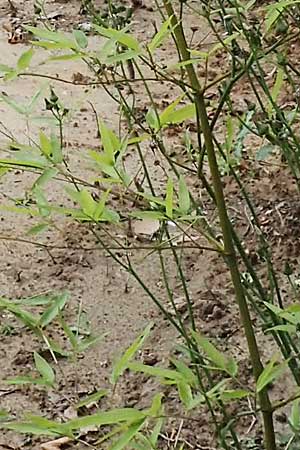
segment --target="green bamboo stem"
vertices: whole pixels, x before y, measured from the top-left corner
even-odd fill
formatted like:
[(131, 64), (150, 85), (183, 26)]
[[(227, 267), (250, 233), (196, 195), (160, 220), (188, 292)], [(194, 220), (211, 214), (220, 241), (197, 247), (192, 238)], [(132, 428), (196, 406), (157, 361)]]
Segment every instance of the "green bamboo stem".
[[(224, 257), (229, 268), (234, 289), (247, 342), (255, 379), (257, 380), (262, 372), (263, 368), (257, 343), (248, 307), (240, 277), (239, 269), (231, 232), (231, 226), (228, 215), (223, 190), (222, 183), (216, 158), (212, 133), (208, 119), (203, 92), (192, 63), (186, 66), (187, 74), (194, 92), (194, 99), (204, 138), (211, 175), (213, 188), (224, 242)], [(273, 421), (273, 415), (272, 408), (267, 389), (263, 389), (259, 394), (259, 399), (263, 417), (265, 446), (266, 450), (276, 450), (276, 442)], [(164, 6), (168, 16), (170, 17), (174, 35), (183, 61), (188, 61), (191, 57), (188, 48), (182, 25), (178, 20), (170, 0), (163, 0)]]

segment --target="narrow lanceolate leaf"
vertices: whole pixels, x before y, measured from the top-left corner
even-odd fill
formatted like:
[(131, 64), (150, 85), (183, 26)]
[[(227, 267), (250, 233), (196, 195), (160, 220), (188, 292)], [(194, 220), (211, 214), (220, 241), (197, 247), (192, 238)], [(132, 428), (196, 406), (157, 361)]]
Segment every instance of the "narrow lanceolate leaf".
[(63, 292), (63, 293), (58, 295), (53, 298), (51, 306), (44, 311), (40, 319), (40, 320), (39, 324), (42, 328), (46, 326), (56, 317), (57, 317), (64, 307), (69, 298), (69, 293), (67, 292)]
[(179, 209), (182, 214), (186, 214), (189, 212), (190, 208), (190, 195), (185, 181), (183, 177), (181, 176), (179, 180), (179, 191), (178, 195), (179, 199), (178, 198), (179, 205)]
[(57, 44), (57, 48), (74, 48), (74, 42), (65, 34), (58, 32), (39, 28), (30, 26), (26, 26), (25, 29), (32, 33), (34, 35), (44, 40), (53, 42)]
[(43, 154), (44, 155), (48, 158), (50, 158), (52, 154), (52, 147), (50, 139), (42, 132), (40, 132), (40, 147)]
[(230, 357), (228, 357), (222, 353), (206, 338), (199, 333), (193, 331), (192, 334), (196, 341), (199, 346), (215, 366), (221, 370), (225, 371), (231, 376), (236, 376), (238, 368), (236, 362)]
[(227, 401), (231, 401), (235, 399), (239, 399), (247, 397), (251, 395), (251, 392), (244, 390), (240, 389), (236, 389), (238, 390), (225, 390), (221, 393), (220, 398), (221, 396), (222, 401), (226, 402)]
[(160, 29), (155, 35), (148, 46), (150, 53), (153, 53), (163, 42), (171, 33), (172, 30), (171, 25), (172, 19), (173, 17), (171, 16), (163, 23)]
[(50, 181), (53, 177), (57, 175), (58, 172), (57, 169), (53, 168), (48, 168), (43, 171), (43, 172), (37, 179), (34, 184), (33, 187), (37, 186), (42, 187)]
[(60, 434), (56, 431), (51, 431), (50, 429), (46, 430), (44, 427), (40, 427), (29, 422), (8, 422), (6, 423), (0, 424), (0, 427), (3, 428), (15, 431), (19, 433), (35, 435), (56, 436)]
[(110, 448), (110, 450), (122, 450), (128, 447), (126, 447), (135, 436), (142, 427), (143, 426), (146, 419), (144, 418), (132, 424), (128, 427), (127, 431), (124, 432), (118, 440), (118, 441), (113, 444)]
[(94, 403), (96, 403), (102, 398), (108, 394), (108, 392), (106, 389), (102, 389), (90, 395), (89, 395), (78, 402), (75, 406), (76, 408), (80, 408), (84, 406), (89, 406), (93, 404)]
[(300, 428), (300, 406), (299, 402), (300, 402), (299, 398), (295, 400), (294, 400), (292, 404), (291, 414), (290, 415), (288, 420), (290, 425), (291, 425), (293, 431), (295, 432), (299, 432)]
[(49, 223), (45, 222), (46, 223), (40, 223), (36, 225), (35, 225), (28, 230), (26, 234), (29, 235), (36, 235), (43, 232), (47, 230), (49, 226)]
[(198, 379), (194, 372), (182, 361), (178, 359), (171, 358), (170, 360), (172, 364), (176, 367), (177, 371), (182, 374), (186, 382), (187, 382), (192, 386), (196, 386), (198, 383)]
[(274, 355), (266, 366), (263, 371), (260, 375), (257, 381), (256, 385), (256, 389), (257, 393), (261, 392), (264, 388), (274, 381), (279, 378), (286, 368), (288, 364), (288, 360), (286, 360), (282, 363), (280, 364), (276, 364), (277, 362), (277, 355)]
[(152, 404), (148, 411), (147, 412), (147, 416), (154, 417), (159, 416), (163, 408), (162, 403), (163, 394), (159, 393), (158, 393), (156, 394), (155, 394), (152, 400)]
[(145, 418), (146, 416), (144, 412), (133, 408), (122, 408), (120, 409), (114, 409), (96, 414), (82, 417), (70, 421), (66, 423), (69, 429), (78, 430), (90, 426), (99, 426), (115, 424), (123, 422), (137, 422)]
[(98, 33), (110, 39), (112, 39), (129, 48), (138, 52), (141, 52), (141, 49), (138, 40), (133, 36), (122, 30), (117, 30), (110, 28), (106, 28), (94, 24), (93, 26)]
[(121, 144), (118, 138), (113, 131), (108, 128), (103, 121), (99, 121), (99, 126), (101, 138), (102, 143), (105, 155), (107, 158), (108, 165), (109, 164), (113, 166), (115, 161), (115, 159), (114, 155), (116, 151), (120, 149)]
[(168, 369), (157, 367), (150, 366), (137, 362), (131, 362), (128, 364), (128, 368), (133, 371), (137, 372), (141, 372), (151, 376), (155, 376), (160, 378), (163, 379), (168, 379), (177, 382), (184, 380), (183, 375), (178, 372), (175, 370)]
[(122, 356), (114, 365), (110, 380), (112, 384), (115, 384), (119, 378), (127, 368), (129, 363), (139, 350), (142, 346), (149, 335), (151, 330), (153, 326), (153, 323), (150, 323), (145, 329), (142, 333), (131, 345), (125, 352)]
[(178, 124), (183, 122), (186, 120), (194, 118), (196, 114), (196, 109), (194, 104), (189, 104), (191, 105), (186, 105), (174, 111), (170, 114), (169, 115), (166, 122), (162, 123), (162, 125), (169, 124)]
[(180, 399), (187, 410), (188, 410), (191, 408), (193, 401), (193, 397), (190, 385), (184, 381), (181, 381), (177, 383), (177, 386)]
[(17, 62), (17, 67), (18, 71), (23, 71), (29, 67), (31, 60), (34, 54), (34, 50), (33, 49), (29, 49), (29, 50), (23, 53), (20, 57)]
[(73, 30), (73, 35), (77, 44), (81, 49), (85, 49), (86, 48), (88, 44), (88, 40), (84, 32), (80, 30)]
[(273, 108), (273, 103), (276, 103), (278, 96), (281, 91), (284, 80), (284, 78), (285, 72), (283, 68), (279, 66), (277, 70), (277, 73), (274, 85), (272, 88), (271, 93), (272, 102), (271, 99), (268, 106), (268, 110), (269, 116), (272, 112)]
[(20, 114), (26, 114), (27, 111), (25, 106), (19, 104), (6, 94), (6, 92), (2, 92), (0, 95), (0, 99), (3, 101), (17, 112)]
[(38, 354), (38, 353), (34, 352), (34, 359), (36, 368), (40, 374), (45, 383), (51, 386), (54, 384), (55, 380), (55, 376), (54, 372), (52, 368), (45, 359)]
[(165, 200), (166, 208), (166, 214), (168, 218), (173, 218), (173, 180), (170, 178), (169, 178), (167, 183), (166, 192), (166, 202)]

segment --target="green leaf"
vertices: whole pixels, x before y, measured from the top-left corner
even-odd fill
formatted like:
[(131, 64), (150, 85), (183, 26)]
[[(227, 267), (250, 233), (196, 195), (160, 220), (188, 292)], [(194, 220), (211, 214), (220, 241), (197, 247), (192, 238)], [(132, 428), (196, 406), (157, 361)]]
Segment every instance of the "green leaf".
[(52, 368), (44, 358), (40, 356), (37, 352), (34, 352), (34, 359), (36, 368), (40, 374), (42, 378), (46, 383), (47, 385), (51, 386), (54, 384), (55, 380), (55, 376), (54, 372)]
[(297, 331), (297, 329), (295, 325), (287, 324), (283, 324), (281, 325), (277, 325), (273, 327), (271, 327), (266, 330), (266, 332), (273, 331), (281, 331), (289, 333), (296, 333)]
[(77, 348), (78, 353), (79, 352), (83, 352), (95, 345), (102, 340), (105, 336), (105, 334), (101, 335), (93, 336), (90, 336), (85, 338), (79, 341)]
[(44, 93), (46, 88), (48, 88), (48, 82), (46, 83), (44, 83), (34, 94), (30, 100), (30, 101), (27, 108), (29, 112), (33, 111), (33, 110), (37, 103)]
[(36, 295), (29, 297), (18, 299), (14, 301), (14, 303), (20, 304), (24, 306), (40, 306), (49, 305), (49, 302), (51, 302), (52, 294), (46, 294), (44, 295)]
[(104, 152), (108, 159), (108, 163), (112, 165), (113, 166), (115, 162), (114, 154), (119, 150), (120, 150), (121, 144), (118, 138), (115, 133), (106, 126), (104, 122), (100, 120), (99, 122), (99, 126), (102, 144), (103, 146)]
[(75, 406), (76, 408), (80, 408), (85, 406), (89, 406), (93, 404), (93, 403), (97, 403), (103, 397), (108, 395), (108, 391), (106, 389), (102, 389), (90, 395), (79, 401)]
[(136, 372), (141, 372), (146, 374), (152, 376), (158, 377), (164, 379), (164, 378), (172, 380), (176, 382), (184, 381), (183, 375), (174, 370), (156, 367), (145, 365), (141, 363), (137, 362), (129, 362), (128, 364), (128, 368)]
[(146, 416), (144, 412), (137, 410), (133, 408), (122, 408), (118, 409), (114, 409), (96, 414), (82, 417), (72, 420), (66, 423), (71, 430), (77, 430), (91, 426), (98, 426), (116, 424), (122, 422), (136, 422), (145, 418)]
[(130, 214), (133, 217), (140, 219), (151, 219), (162, 220), (166, 219), (165, 214), (162, 213), (157, 211), (135, 211)]
[(222, 400), (222, 401), (226, 402), (227, 401), (232, 401), (232, 400), (244, 398), (250, 396), (251, 394), (250, 392), (242, 389), (237, 389), (235, 390), (226, 390), (222, 392), (220, 396)]
[(136, 435), (140, 429), (141, 429), (144, 424), (145, 420), (145, 418), (142, 419), (132, 424), (128, 427), (127, 431), (122, 434), (118, 441), (113, 444), (110, 448), (110, 450), (121, 450), (125, 448)]
[(152, 450), (157, 445), (159, 437), (161, 434), (162, 430), (165, 420), (164, 418), (161, 418), (157, 420), (155, 425), (149, 438), (151, 444), (152, 446)]
[(299, 404), (300, 400), (298, 399), (297, 399), (293, 401), (292, 406), (291, 413), (288, 420), (292, 428), (292, 430), (298, 432), (300, 428), (300, 409)]
[(142, 346), (149, 335), (153, 327), (153, 323), (150, 323), (140, 335), (135, 340), (130, 346), (124, 353), (120, 359), (113, 365), (113, 370), (110, 379), (111, 383), (114, 384), (118, 381), (119, 378), (127, 368), (129, 363), (139, 350)]
[(33, 187), (38, 186), (41, 188), (42, 187), (50, 181), (53, 177), (57, 175), (58, 171), (57, 169), (53, 168), (48, 168), (43, 171), (43, 172), (34, 183)]
[(59, 434), (58, 432), (52, 431), (49, 430), (30, 423), (22, 422), (7, 422), (9, 423), (0, 424), (0, 428), (3, 428), (15, 431), (19, 433), (37, 435), (54, 436), (58, 436)]
[(103, 61), (103, 63), (108, 64), (112, 64), (127, 61), (130, 59), (133, 59), (140, 54), (137, 52), (133, 50), (126, 50), (125, 52), (114, 54), (116, 55), (107, 56)]
[(288, 363), (288, 359), (281, 364), (279, 364), (275, 365), (277, 361), (277, 355), (274, 355), (264, 369), (260, 375), (257, 381), (256, 385), (256, 389), (257, 393), (261, 392), (264, 388), (279, 377), (283, 372), (285, 370)]
[(4, 426), (5, 428), (17, 431), (21, 433), (32, 434), (39, 434), (51, 436), (56, 435), (61, 435), (73, 437), (71, 430), (67, 426), (66, 424), (62, 424), (54, 421), (51, 421), (41, 416), (27, 415), (23, 421), (19, 422), (5, 423)]
[(176, 366), (177, 371), (182, 374), (186, 382), (187, 382), (192, 386), (197, 386), (198, 382), (197, 376), (194, 373), (183, 361), (177, 359), (171, 358), (170, 360), (172, 364)]
[(281, 1), (277, 1), (273, 4), (272, 4), (267, 7), (267, 11), (268, 11), (266, 16), (265, 25), (266, 32), (271, 31), (269, 30), (273, 27), (277, 20), (281, 15), (284, 10), (285, 9), (298, 3), (300, 3), (300, 0), (285, 0)]
[(170, 16), (162, 25), (160, 29), (154, 36), (151, 41), (148, 45), (148, 48), (151, 54), (152, 53), (163, 43), (163, 41), (171, 34), (172, 30), (171, 25), (173, 17), (174, 16)]
[(16, 304), (8, 300), (6, 300), (2, 298), (0, 298), (0, 308), (2, 307), (6, 309), (16, 316), (17, 317), (27, 326), (31, 328), (37, 328), (39, 319), (38, 318), (38, 317), (32, 314), (21, 308)]
[(94, 212), (97, 206), (97, 204), (90, 193), (87, 189), (83, 189), (79, 192), (74, 190), (68, 189), (67, 190), (67, 191), (72, 198), (80, 205), (81, 209), (86, 216), (92, 218), (93, 218)]
[(164, 120), (161, 119), (161, 125), (163, 126), (169, 124), (178, 124), (183, 122), (186, 120), (194, 118), (196, 114), (196, 109), (194, 104), (190, 104), (183, 107), (174, 111), (164, 118)]
[(0, 422), (9, 418), (10, 414), (9, 416), (9, 412), (3, 409), (0, 409)]
[(174, 192), (173, 180), (170, 178), (169, 178), (167, 183), (166, 190), (166, 198), (165, 202), (166, 206), (166, 215), (167, 217), (172, 219), (173, 217), (173, 190)]
[(4, 73), (8, 72), (12, 72), (13, 70), (12, 68), (4, 64), (0, 64), (0, 72), (4, 72)]
[(236, 363), (233, 358), (226, 356), (222, 353), (206, 338), (199, 333), (192, 330), (192, 334), (196, 341), (199, 346), (204, 352), (216, 367), (228, 373), (232, 377), (236, 376), (238, 368)]
[(160, 127), (160, 123), (159, 118), (153, 108), (149, 108), (149, 109), (145, 117), (146, 122), (151, 129), (158, 130)]
[(177, 384), (178, 391), (180, 399), (187, 410), (189, 410), (191, 407), (193, 401), (193, 397), (191, 389), (189, 384), (185, 381), (179, 381)]
[(63, 155), (61, 146), (60, 142), (55, 134), (52, 133), (50, 138), (52, 155), (52, 162), (55, 164), (59, 164), (63, 162)]
[(22, 105), (21, 105), (16, 102), (9, 96), (4, 92), (3, 91), (0, 95), (0, 99), (3, 100), (3, 101), (17, 112), (22, 115), (25, 115), (27, 112), (26, 108)]
[(101, 198), (96, 207), (94, 212), (93, 217), (96, 221), (99, 221), (105, 209), (105, 206), (110, 190), (107, 190), (101, 197)]
[(139, 43), (137, 39), (131, 35), (130, 35), (123, 30), (117, 30), (110, 28), (105, 28), (101, 26), (94, 24), (93, 26), (96, 31), (103, 36), (104, 36), (110, 39), (113, 39), (123, 45), (135, 51), (140, 53), (141, 49)]
[(84, 32), (80, 30), (73, 30), (73, 35), (75, 39), (77, 45), (82, 49), (83, 49), (87, 48), (88, 44), (88, 40)]
[(40, 140), (40, 147), (43, 154), (44, 155), (48, 158), (50, 158), (52, 155), (52, 147), (50, 139), (41, 131), (39, 136)]
[(44, 328), (45, 327), (56, 317), (57, 317), (64, 307), (69, 298), (69, 294), (68, 292), (64, 292), (54, 297), (53, 298), (51, 302), (52, 303), (50, 307), (45, 311), (43, 313), (40, 319), (39, 323), (40, 327)]
[(214, 46), (212, 48), (209, 52), (208, 55), (210, 56), (212, 55), (219, 50), (224, 48), (224, 46), (228, 46), (231, 42), (235, 40), (240, 36), (241, 32), (235, 32), (226, 38), (222, 40), (222, 43), (220, 42)]
[(32, 191), (34, 195), (39, 212), (42, 217), (46, 217), (50, 215), (50, 206), (48, 201), (43, 191), (39, 186), (35, 186), (32, 190)]
[(178, 192), (179, 200), (178, 198), (179, 205), (179, 209), (182, 214), (188, 214), (188, 213), (190, 209), (190, 195), (185, 181), (183, 177), (181, 176), (180, 175), (179, 184), (179, 194)]
[[(69, 39), (67, 35), (59, 32), (42, 29), (35, 27), (29, 26), (25, 26), (24, 28), (36, 36), (47, 41), (51, 41), (57, 44), (57, 45), (56, 49), (63, 48), (61, 49), (68, 48), (73, 49), (74, 47), (74, 42), (70, 39)], [(33, 44), (36, 42), (32, 42)]]
[(269, 115), (270, 116), (271, 116), (273, 108), (273, 103), (277, 103), (276, 102), (279, 95), (283, 85), (285, 72), (283, 68), (279, 66), (277, 69), (277, 73), (276, 78), (274, 85), (271, 90), (271, 97), (273, 101), (273, 102), (270, 99), (267, 110)]
[(17, 62), (17, 68), (19, 72), (23, 71), (29, 67), (31, 60), (34, 54), (34, 50), (33, 49), (29, 49), (29, 50), (23, 53), (20, 57)]
[(163, 394), (159, 393), (158, 393), (156, 394), (155, 394), (152, 400), (152, 404), (148, 411), (147, 412), (147, 416), (154, 417), (158, 416), (161, 412), (163, 408), (162, 406), (162, 402)]
[(26, 233), (28, 235), (36, 235), (42, 233), (42, 232), (47, 230), (49, 226), (49, 223), (45, 222), (43, 222), (36, 225), (35, 225), (29, 229)]
[(263, 161), (267, 159), (274, 151), (275, 150), (275, 146), (271, 144), (267, 144), (265, 145), (264, 145), (257, 151), (255, 159), (258, 161)]
[(6, 381), (5, 379), (5, 384), (11, 385), (15, 385), (34, 384), (38, 384), (43, 385), (47, 384), (43, 378), (38, 379), (28, 376), (18, 376), (16, 377), (7, 379)]

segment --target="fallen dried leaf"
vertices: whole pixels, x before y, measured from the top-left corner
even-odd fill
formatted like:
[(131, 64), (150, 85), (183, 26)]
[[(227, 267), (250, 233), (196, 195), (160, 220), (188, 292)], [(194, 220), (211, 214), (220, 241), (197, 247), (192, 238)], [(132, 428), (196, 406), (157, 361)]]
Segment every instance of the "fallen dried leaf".
[(71, 442), (72, 440), (71, 438), (67, 437), (63, 437), (55, 440), (49, 441), (47, 443), (41, 444), (41, 450), (61, 450), (61, 446), (65, 445)]

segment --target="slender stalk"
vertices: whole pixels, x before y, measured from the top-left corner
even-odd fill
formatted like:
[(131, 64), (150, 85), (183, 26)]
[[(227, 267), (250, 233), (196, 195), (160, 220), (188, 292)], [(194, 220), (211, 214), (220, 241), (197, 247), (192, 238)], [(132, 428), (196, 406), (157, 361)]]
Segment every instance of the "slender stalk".
[[(262, 372), (263, 368), (257, 343), (248, 307), (240, 277), (239, 269), (231, 232), (231, 226), (227, 211), (220, 174), (216, 158), (214, 147), (213, 137), (208, 119), (202, 88), (192, 64), (187, 64), (186, 69), (187, 73), (194, 92), (195, 103), (200, 120), (202, 130), (204, 137), (213, 186), (224, 243), (225, 259), (230, 271), (235, 293), (246, 338), (255, 378), (257, 380)], [(274, 430), (272, 409), (267, 389), (263, 389), (259, 394), (259, 399), (262, 411), (264, 426), (264, 433), (266, 450), (276, 450), (276, 443)], [(175, 36), (181, 55), (183, 61), (187, 61), (191, 59), (182, 25), (178, 20), (170, 0), (163, 0), (165, 9), (171, 21)]]

